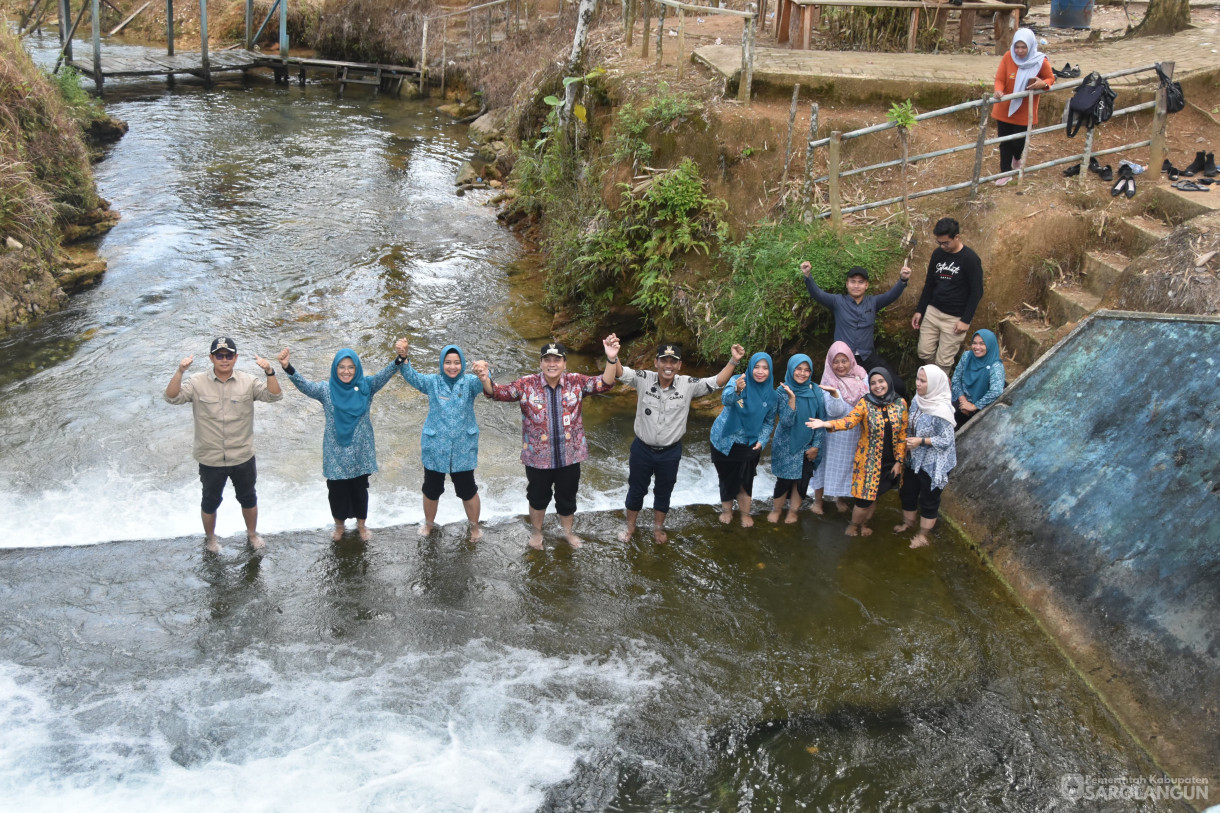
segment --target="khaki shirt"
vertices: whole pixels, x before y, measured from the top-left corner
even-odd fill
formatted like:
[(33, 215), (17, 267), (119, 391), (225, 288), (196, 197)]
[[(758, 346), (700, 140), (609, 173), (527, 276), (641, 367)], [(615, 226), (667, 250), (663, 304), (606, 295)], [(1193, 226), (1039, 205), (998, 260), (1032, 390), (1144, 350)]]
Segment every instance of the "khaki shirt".
[(691, 400), (719, 389), (716, 377), (698, 378), (679, 374), (674, 377), (674, 383), (668, 388), (660, 389), (658, 373), (654, 371), (635, 370), (623, 364), (623, 375), (619, 377), (619, 382), (635, 388), (637, 392), (637, 410), (634, 426), (635, 436), (646, 445), (660, 447), (669, 446), (681, 440), (686, 431)]
[(240, 465), (254, 456), (253, 435), (253, 401), (275, 402), (282, 398), (282, 394), (271, 394), (263, 380), (241, 371), (235, 371), (227, 381), (218, 380), (213, 370), (194, 374), (182, 382), (178, 397), (164, 397), (168, 403), (176, 405), (192, 402), (195, 432), (194, 455), (198, 462), (207, 466), (219, 467)]

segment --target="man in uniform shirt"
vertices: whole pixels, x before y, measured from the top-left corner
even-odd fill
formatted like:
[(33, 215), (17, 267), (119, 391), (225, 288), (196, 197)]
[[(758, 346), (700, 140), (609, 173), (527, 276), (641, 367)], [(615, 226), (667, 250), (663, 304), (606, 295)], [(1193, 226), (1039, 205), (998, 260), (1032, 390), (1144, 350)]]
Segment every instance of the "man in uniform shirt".
[(620, 541), (627, 541), (635, 532), (638, 515), (651, 482), (655, 476), (654, 499), (654, 542), (663, 545), (668, 539), (664, 525), (682, 454), (681, 440), (685, 433), (692, 399), (724, 387), (745, 355), (742, 345), (732, 345), (730, 362), (714, 377), (698, 378), (678, 374), (682, 364), (682, 349), (678, 344), (666, 343), (657, 348), (656, 371), (634, 370), (620, 363), (616, 372), (620, 382), (637, 389), (637, 410), (634, 425), (635, 439), (631, 447), (629, 466), (629, 488), (625, 501), (626, 528), (619, 534)]
[(258, 550), (265, 544), (257, 532), (256, 468), (253, 444), (253, 401), (276, 402), (283, 397), (271, 363), (255, 354), (254, 361), (266, 375), (266, 383), (244, 372), (234, 370), (237, 357), (236, 346), (231, 338), (219, 337), (212, 342), (209, 353), (213, 368), (207, 372), (196, 373), (184, 382), (182, 376), (193, 362), (193, 354), (181, 360), (164, 393), (165, 401), (175, 405), (192, 403), (195, 429), (194, 455), (198, 463), (202, 489), (201, 514), (207, 551), (215, 553), (221, 550), (215, 532), (216, 515), (226, 480), (231, 479), (243, 514), (250, 546)]

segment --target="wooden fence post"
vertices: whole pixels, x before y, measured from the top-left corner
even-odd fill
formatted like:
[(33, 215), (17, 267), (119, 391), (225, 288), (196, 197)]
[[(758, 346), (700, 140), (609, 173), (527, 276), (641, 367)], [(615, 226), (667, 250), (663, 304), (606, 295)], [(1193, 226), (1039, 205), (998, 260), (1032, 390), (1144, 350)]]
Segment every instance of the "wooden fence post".
[[(1159, 175), (1166, 153), (1167, 121), (1167, 95), (1165, 85), (1158, 83), (1151, 135), (1149, 172)], [(1161, 69), (1171, 81), (1176, 67), (1174, 62), (1161, 62)]]
[[(980, 106), (980, 123), (976, 142), (975, 157), (974, 165), (969, 197), (972, 201), (976, 196), (982, 171), (985, 143), (990, 115), (990, 107), (985, 103)], [(991, 97), (991, 93), (985, 93), (983, 99), (987, 100)]]
[(641, 13), (641, 17), (643, 26), (641, 58), (647, 59), (649, 45), (651, 25), (651, 0), (642, 0)]
[(244, 40), (246, 49), (251, 50), (253, 46), (252, 39), (253, 30), (252, 26), (253, 18), (253, 0), (246, 0), (245, 5), (245, 33)]
[(443, 20), (442, 33), (441, 75), (440, 82), (440, 90), (442, 99), (445, 99), (446, 72), (447, 66), (447, 31), (448, 17)]
[[(167, 55), (174, 56), (174, 28), (173, 5), (173, 0), (166, 0), (166, 25), (167, 47)], [(172, 80), (172, 73), (169, 78)]]
[(208, 46), (207, 7), (207, 0), (200, 0), (200, 32), (201, 42), (202, 76), (205, 87), (211, 86), (210, 63)]
[[(95, 86), (99, 96), (102, 94), (104, 79), (101, 66), (100, 47), (100, 17), (98, 0), (91, 0), (92, 30), (93, 58), (93, 65)], [(207, 64), (205, 50), (204, 62), (205, 72)]]
[(805, 174), (802, 195), (805, 206), (810, 204), (812, 197), (813, 164), (814, 150), (813, 144), (817, 139), (819, 111), (819, 105), (815, 102), (811, 104), (811, 117), (805, 159)]
[(680, 81), (683, 76), (684, 36), (684, 9), (680, 6), (677, 10), (678, 24), (676, 75), (676, 79)]
[(661, 67), (663, 58), (663, 39), (665, 31), (665, 26), (666, 6), (663, 4), (659, 4), (659, 13), (657, 39), (655, 57), (656, 65)]
[(625, 36), (626, 47), (629, 49), (633, 47), (633, 42), (636, 4), (636, 0), (627, 0), (626, 5)]
[(425, 17), (422, 23), (422, 33), (421, 52), (419, 68), (420, 69), (418, 91), (421, 96), (426, 95), (426, 71), (428, 59), (428, 45), (429, 19)]
[(742, 39), (742, 65), (741, 78), (739, 82), (738, 99), (748, 104), (751, 100), (754, 51), (754, 35), (756, 23), (756, 18), (752, 16), (744, 19)]
[(828, 183), (832, 226), (838, 231), (842, 231), (842, 222), (839, 175), (840, 169), (840, 155), (842, 135), (841, 131), (832, 131), (828, 148)]
[(782, 201), (789, 173), (792, 151), (792, 144), (798, 100), (801, 86), (798, 82), (794, 87), (790, 108), (784, 166), (781, 178), (780, 188)]
[(1086, 131), (1085, 144), (1080, 166), (1080, 171), (1077, 180), (1077, 186), (1079, 190), (1083, 190), (1088, 176), (1088, 166), (1092, 151), (1094, 128), (1088, 128)]
[(279, 37), (279, 46), (280, 56), (282, 60), (287, 60), (289, 53), (289, 42), (288, 25), (287, 4), (288, 0), (280, 0)]

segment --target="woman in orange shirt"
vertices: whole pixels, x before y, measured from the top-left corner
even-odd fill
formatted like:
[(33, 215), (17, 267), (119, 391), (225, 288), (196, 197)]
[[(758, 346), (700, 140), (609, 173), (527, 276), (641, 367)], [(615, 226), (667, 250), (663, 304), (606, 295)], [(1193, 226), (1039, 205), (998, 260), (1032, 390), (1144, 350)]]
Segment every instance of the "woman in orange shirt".
[[(1050, 61), (1038, 50), (1036, 37), (1030, 29), (1022, 28), (1015, 33), (1008, 53), (1003, 56), (995, 77), (994, 90), (997, 97), (1031, 89), (1046, 90), (1053, 84), (1054, 77)], [(993, 104), (992, 117), (996, 120), (999, 137), (1026, 132), (1029, 126), (1037, 124), (1038, 97), (1035, 96)], [(1021, 168), (1020, 159), (1026, 142), (1023, 137), (1000, 143), (1001, 171), (1006, 172)], [(997, 179), (996, 185), (1003, 186), (1010, 181), (1011, 177)]]

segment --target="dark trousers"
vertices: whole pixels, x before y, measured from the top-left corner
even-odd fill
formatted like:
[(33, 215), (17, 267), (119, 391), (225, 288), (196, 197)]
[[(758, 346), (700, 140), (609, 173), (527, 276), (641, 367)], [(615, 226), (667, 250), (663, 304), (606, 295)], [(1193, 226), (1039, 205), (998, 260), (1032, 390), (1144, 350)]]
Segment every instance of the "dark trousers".
[(336, 480), (327, 479), (328, 496), (332, 517), (338, 520), (345, 520), (351, 518), (362, 520), (367, 519), (368, 501), (369, 475), (365, 474), (355, 478)]
[(895, 392), (901, 397), (905, 399), (907, 393), (904, 380), (899, 374), (896, 368), (874, 351), (869, 357), (856, 356), (856, 361), (867, 373), (876, 367), (880, 367), (888, 371), (893, 381)]
[(629, 487), (625, 501), (625, 509), (638, 512), (643, 507), (643, 501), (652, 480), (655, 475), (654, 509), (659, 512), (669, 512), (670, 499), (677, 477), (683, 449), (680, 441), (660, 449), (644, 444), (638, 437), (632, 443), (629, 461)]
[[(793, 487), (796, 486), (799, 499), (804, 500), (808, 495), (808, 487), (814, 468), (814, 461), (807, 458), (803, 460), (801, 479), (791, 479), (777, 478), (772, 499), (778, 500), (790, 496)], [(796, 506), (790, 506), (791, 510)]]
[(761, 450), (756, 450), (751, 446), (734, 443), (728, 455), (723, 454), (713, 446), (711, 450), (711, 458), (718, 474), (720, 498), (722, 503), (731, 502), (743, 491), (752, 498), (752, 488), (761, 454)]
[[(882, 495), (898, 486), (901, 475), (895, 477), (892, 473), (894, 464), (883, 465), (883, 472), (879, 480), (878, 488), (876, 498), (879, 499)], [(859, 498), (853, 498), (854, 507), (865, 508), (870, 507), (876, 501)]]
[[(473, 470), (458, 472), (453, 472), (449, 475), (454, 485), (455, 494), (464, 502), (471, 499), (476, 495), (478, 490)], [(439, 500), (445, 489), (445, 473), (435, 471), (425, 468), (422, 489), (423, 496), (431, 501)]]
[(903, 480), (899, 493), (903, 511), (914, 511), (918, 509), (920, 516), (926, 519), (937, 519), (943, 489), (933, 489), (930, 474), (922, 471), (916, 472), (909, 468), (905, 468)]
[(527, 500), (531, 509), (545, 511), (551, 501), (553, 495), (557, 514), (563, 517), (572, 516), (575, 512), (577, 504), (576, 499), (580, 477), (580, 463), (570, 465), (554, 469), (543, 469), (526, 466), (527, 488)]
[[(1012, 163), (1014, 159), (1019, 159), (1024, 151), (1025, 143), (1024, 137), (1000, 143), (1001, 171), (1006, 172), (1013, 170)], [(1027, 131), (1027, 126), (997, 120), (997, 134), (1001, 137), (1018, 133), (1023, 133)]]
[(232, 481), (237, 500), (243, 509), (256, 508), (257, 502), (255, 487), (257, 473), (255, 458), (251, 458), (240, 465), (215, 467), (202, 464), (198, 465), (202, 490), (201, 511), (206, 514), (215, 514), (223, 498), (223, 490), (227, 479)]
[(955, 405), (954, 410), (955, 424), (955, 428), (959, 429), (970, 420), (979, 414), (979, 411), (977, 411), (967, 414), (962, 411), (959, 406)]

